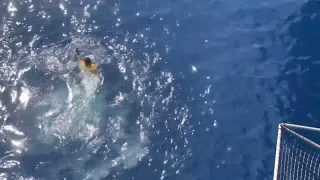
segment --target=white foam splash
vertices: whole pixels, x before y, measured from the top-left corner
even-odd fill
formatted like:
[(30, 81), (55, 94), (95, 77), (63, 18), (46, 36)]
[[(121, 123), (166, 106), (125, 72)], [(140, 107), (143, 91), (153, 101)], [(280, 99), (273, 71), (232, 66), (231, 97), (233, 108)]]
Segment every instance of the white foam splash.
[(5, 125), (1, 127), (0, 130), (2, 133), (7, 133), (5, 134), (12, 133), (15, 135), (20, 136), (24, 136), (25, 134), (21, 131), (18, 130), (15, 126), (11, 125)]
[(11, 140), (11, 143), (16, 153), (20, 154), (28, 150), (28, 148), (26, 146), (26, 139), (22, 139), (20, 140)]
[[(102, 146), (116, 151), (117, 156), (111, 158), (106, 154), (94, 167), (94, 171), (84, 169), (78, 172), (75, 172), (75, 176), (83, 178), (87, 176), (90, 179), (98, 179), (109, 174), (113, 168), (133, 168), (149, 153), (148, 144), (148, 126), (152, 126), (152, 122), (156, 115), (155, 110), (155, 103), (156, 99), (149, 95), (145, 94), (147, 88), (144, 81), (148, 76), (150, 66), (147, 62), (146, 66), (129, 58), (133, 52), (124, 45), (110, 44), (110, 46), (115, 52), (114, 56), (119, 58), (119, 71), (123, 76), (127, 77), (126, 81), (133, 81), (134, 91), (127, 93), (119, 92), (110, 103), (115, 103), (111, 106), (105, 102), (104, 98), (99, 98), (99, 94), (108, 94), (108, 89), (113, 87), (103, 87), (103, 78), (99, 80), (99, 76), (82, 76), (73, 72), (79, 63), (66, 58), (77, 48), (85, 51), (98, 65), (111, 62), (111, 58), (106, 58), (106, 50), (91, 39), (81, 39), (75, 38), (67, 47), (55, 47), (44, 49), (37, 54), (37, 51), (32, 51), (31, 55), (21, 61), (31, 65), (44, 72), (49, 81), (53, 79), (59, 83), (44, 82), (41, 88), (41, 93), (35, 92), (33, 89), (22, 74), (32, 70), (30, 67), (24, 71), (17, 71), (19, 75), (16, 81), (16, 85), (22, 82), (21, 93), (16, 86), (16, 94), (12, 92), (12, 99), (19, 98), (19, 102), (22, 107), (21, 111), (26, 111), (30, 108), (35, 117), (36, 122), (32, 122), (33, 119), (29, 120), (35, 128), (34, 136), (28, 137), (28, 142), (23, 132), (12, 137), (8, 137), (9, 131), (15, 132), (10, 126), (6, 127), (6, 134), (14, 152), (22, 154), (25, 150), (29, 153), (45, 153), (51, 149), (67, 151), (69, 149), (64, 149), (66, 144), (74, 141), (81, 142), (83, 148), (74, 154), (70, 154), (68, 161), (75, 167), (81, 168), (88, 158)], [(128, 134), (125, 128), (129, 122), (129, 118), (130, 107), (125, 103), (132, 101), (132, 97), (137, 98), (145, 98), (149, 100), (139, 102), (143, 104), (151, 103), (152, 113), (147, 115), (141, 114), (136, 121), (136, 127), (129, 127), (129, 129), (135, 128), (132, 134)], [(172, 73), (167, 73), (162, 74), (164, 81), (159, 82), (159, 91), (172, 83), (173, 79)], [(171, 93), (164, 99), (165, 103), (169, 102), (172, 95), (173, 88), (171, 88)], [(108, 119), (104, 119), (103, 113), (111, 114)], [(108, 138), (112, 138), (112, 142), (104, 144)], [(38, 144), (44, 144), (45, 148), (39, 148)], [(153, 59), (148, 59), (151, 63), (158, 61)], [(135, 77), (130, 79), (131, 72)], [(31, 42), (29, 47), (34, 47)], [(32, 42), (38, 40), (35, 37)], [(58, 166), (66, 166), (64, 163)]]
[(7, 169), (12, 168), (16, 166), (19, 166), (20, 164), (20, 162), (15, 160), (9, 160), (2, 162), (0, 160), (0, 168), (4, 168)]
[(26, 108), (28, 104), (28, 100), (29, 101), (31, 97), (31, 93), (29, 89), (27, 87), (23, 87), (21, 88), (22, 92), (19, 98), (19, 99), (23, 108)]
[(11, 16), (14, 16), (16, 11), (18, 11), (18, 9), (14, 6), (15, 5), (11, 2), (10, 1), (7, 9)]
[(197, 72), (197, 67), (193, 65), (192, 64), (191, 70), (192, 68), (192, 72)]

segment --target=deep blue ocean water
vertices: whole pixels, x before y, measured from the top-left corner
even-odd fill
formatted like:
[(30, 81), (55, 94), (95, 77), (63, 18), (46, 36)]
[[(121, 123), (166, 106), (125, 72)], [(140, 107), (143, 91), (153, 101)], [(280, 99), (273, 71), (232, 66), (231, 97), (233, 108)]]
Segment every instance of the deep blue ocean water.
[[(317, 46), (319, 27), (318, 1), (265, 0), (256, 2), (234, 1), (214, 1), (176, 0), (166, 1), (72, 0), (3, 0), (0, 4), (1, 9), (0, 40), (0, 116), (2, 124), (0, 134), (0, 179), (126, 179), (241, 180), (262, 180), (272, 179), (273, 173), (275, 147), (278, 124), (282, 122), (290, 122), (304, 125), (319, 126), (318, 90), (320, 85), (318, 81), (319, 51)], [(82, 51), (82, 56), (93, 55), (105, 80), (98, 92), (92, 94), (91, 88), (96, 87), (95, 80), (83, 80), (79, 87), (72, 79), (76, 76), (69, 67), (77, 47)]]

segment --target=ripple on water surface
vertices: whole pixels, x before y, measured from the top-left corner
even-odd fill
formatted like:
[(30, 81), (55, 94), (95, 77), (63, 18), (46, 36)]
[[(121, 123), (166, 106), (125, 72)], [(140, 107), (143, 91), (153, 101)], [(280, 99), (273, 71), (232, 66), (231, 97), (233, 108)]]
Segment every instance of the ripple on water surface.
[[(2, 125), (0, 129), (0, 171), (0, 179), (18, 179), (34, 177), (36, 179), (57, 179), (63, 177), (70, 179), (98, 179), (107, 176), (117, 179), (128, 179), (133, 177), (154, 178), (189, 179), (215, 177), (226, 177), (233, 179), (245, 176), (253, 179), (270, 170), (270, 162), (265, 162), (273, 153), (270, 148), (279, 118), (275, 96), (282, 97), (287, 84), (277, 84), (276, 80), (285, 61), (285, 49), (276, 36), (287, 31), (287, 27), (279, 28), (289, 16), (300, 7), (302, 3), (287, 1), (250, 2), (244, 3), (236, 1), (155, 1), (151, 2), (90, 0), (28, 0), (24, 1), (4, 0), (0, 5), (4, 9), (0, 13), (1, 18), (0, 69), (0, 117)], [(104, 80), (81, 78), (72, 69), (77, 64), (72, 61), (76, 47), (80, 49), (83, 55), (91, 55), (101, 69)]]

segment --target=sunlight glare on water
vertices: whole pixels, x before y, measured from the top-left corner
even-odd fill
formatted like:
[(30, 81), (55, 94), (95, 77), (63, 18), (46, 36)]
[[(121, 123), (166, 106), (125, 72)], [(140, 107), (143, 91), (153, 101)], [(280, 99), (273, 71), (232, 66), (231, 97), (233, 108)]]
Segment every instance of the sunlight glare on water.
[[(157, 103), (163, 104), (164, 109), (170, 102), (174, 88), (169, 88), (169, 96), (164, 96), (147, 90), (153, 81), (157, 81), (156, 88), (159, 93), (171, 85), (173, 78), (169, 72), (163, 72), (158, 78), (149, 76), (150, 70), (161, 59), (157, 52), (132, 49), (129, 44), (142, 43), (147, 49), (152, 47), (141, 32), (138, 36), (127, 34), (123, 40), (107, 36), (103, 38), (105, 45), (93, 37), (87, 36), (77, 37), (73, 36), (63, 44), (47, 44), (43, 42), (51, 40), (43, 35), (44, 25), (33, 24), (32, 14), (41, 19), (50, 21), (55, 17), (50, 8), (55, 8), (55, 1), (44, 1), (38, 12), (39, 7), (32, 0), (19, 3), (7, 1), (8, 16), (4, 17), (4, 29), (1, 33), (5, 36), (15, 31), (11, 25), (34, 35), (28, 35), (29, 43), (17, 36), (13, 40), (18, 41), (13, 48), (4, 43), (2, 51), (15, 61), (3, 60), (1, 71), (1, 82), (12, 86), (1, 86), (3, 95), (9, 93), (11, 99), (10, 103), (4, 99), (1, 103), (3, 125), (0, 132), (2, 141), (11, 155), (2, 157), (1, 162), (4, 169), (16, 169), (0, 175), (4, 177), (28, 176), (32, 178), (33, 174), (25, 173), (24, 167), (33, 165), (41, 167), (47, 167), (45, 160), (30, 160), (24, 164), (14, 165), (20, 161), (11, 160), (20, 156), (30, 159), (38, 155), (56, 153), (63, 155), (68, 155), (68, 159), (58, 160), (52, 163), (47, 171), (50, 177), (58, 178), (60, 169), (73, 168), (72, 176), (78, 179), (97, 179), (108, 176), (113, 170), (120, 171), (122, 167), (126, 169), (134, 168), (149, 152), (149, 144), (148, 131), (155, 127), (154, 123), (157, 119)], [(100, 27), (93, 21), (88, 24), (92, 12), (99, 8), (100, 1), (85, 5), (84, 1), (78, 1), (83, 5), (83, 9), (76, 12), (82, 14), (82, 16), (70, 10), (70, 1), (60, 1), (57, 6), (63, 16), (70, 18), (70, 23), (75, 33), (89, 32)], [(105, 67), (115, 65), (114, 72), (119, 72), (119, 77), (109, 73), (109, 77), (105, 77), (107, 84), (96, 77), (83, 77), (72, 72), (77, 64), (72, 61), (76, 47), (82, 51), (82, 53), (92, 57), (96, 63), (102, 67), (102, 74)], [(31, 15), (22, 18), (16, 14), (26, 4)], [(119, 26), (122, 18), (117, 18), (115, 26)], [(138, 59), (134, 56), (140, 51), (143, 55)], [(110, 82), (114, 77), (119, 82)], [(63, 22), (60, 27), (65, 27), (67, 23)], [(135, 109), (139, 103), (142, 109)], [(62, 33), (62, 38), (66, 37), (66, 33)], [(118, 11), (115, 7), (114, 14)], [(121, 86), (129, 86), (125, 89)]]
[[(4, 11), (1, 11), (0, 38), (0, 158), (0, 179), (104, 179), (214, 179), (211, 177), (229, 177), (233, 179), (241, 175), (254, 179), (269, 169), (271, 163), (264, 163), (271, 153), (270, 146), (273, 142), (270, 134), (275, 132), (275, 125), (279, 120), (276, 95), (284, 99), (285, 83), (279, 84), (276, 80), (284, 63), (285, 49), (278, 38), (274, 29), (285, 32), (287, 28), (279, 28), (288, 15), (296, 10), (302, 3), (290, 1), (241, 2), (235, 1), (125, 1), (91, 0), (4, 0), (0, 5)], [(78, 69), (79, 59), (89, 55), (102, 73), (98, 76), (85, 76)], [(268, 58), (262, 59), (265, 51), (269, 53)], [(77, 47), (80, 53), (79, 58), (75, 57)], [(247, 149), (253, 145), (255, 149)]]

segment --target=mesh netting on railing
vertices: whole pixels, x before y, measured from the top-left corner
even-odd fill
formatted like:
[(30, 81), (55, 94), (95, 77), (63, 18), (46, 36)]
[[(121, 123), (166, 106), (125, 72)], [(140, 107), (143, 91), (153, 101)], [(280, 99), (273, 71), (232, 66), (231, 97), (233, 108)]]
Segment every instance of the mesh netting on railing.
[(320, 128), (315, 128), (309, 127), (290, 124), (280, 124), (278, 131), (277, 145), (275, 159), (274, 176), (273, 180), (320, 180), (320, 145), (311, 140), (297, 132), (296, 130), (310, 131), (319, 132), (320, 136)]

